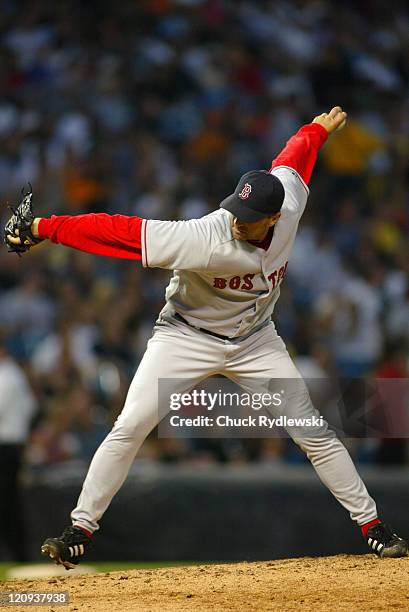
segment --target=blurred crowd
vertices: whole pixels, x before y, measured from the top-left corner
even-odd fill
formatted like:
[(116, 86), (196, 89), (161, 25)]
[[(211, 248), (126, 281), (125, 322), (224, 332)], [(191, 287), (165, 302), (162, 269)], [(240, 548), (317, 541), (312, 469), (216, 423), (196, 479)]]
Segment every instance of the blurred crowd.
[[(349, 125), (325, 146), (311, 183), (311, 193), (274, 317), (276, 326), (306, 378), (343, 377), (407, 379), (409, 366), (409, 160), (409, 10), (406, 2), (297, 0), (124, 0), (120, 2), (60, 0), (5, 0), (0, 16), (0, 193), (3, 225), (8, 215), (5, 204), (18, 201), (21, 188), (31, 181), (37, 215), (97, 212), (136, 214), (146, 218), (185, 219), (205, 215), (233, 190), (240, 175), (250, 169), (267, 168), (288, 138), (304, 123), (338, 103), (349, 112)], [(86, 466), (119, 412), (163, 301), (168, 272), (141, 269), (136, 263), (95, 257), (44, 243), (22, 258), (0, 251), (0, 311), (2, 351), (0, 357), (0, 444), (7, 441), (2, 424), (6, 412), (23, 411), (23, 424), (14, 442), (27, 444), (24, 460), (32, 471), (70, 461), (74, 465)], [(301, 454), (284, 440), (158, 441), (154, 433), (144, 446), (138, 461), (259, 462), (302, 461)], [(378, 463), (408, 463), (407, 440), (369, 439), (350, 443), (356, 460)]]

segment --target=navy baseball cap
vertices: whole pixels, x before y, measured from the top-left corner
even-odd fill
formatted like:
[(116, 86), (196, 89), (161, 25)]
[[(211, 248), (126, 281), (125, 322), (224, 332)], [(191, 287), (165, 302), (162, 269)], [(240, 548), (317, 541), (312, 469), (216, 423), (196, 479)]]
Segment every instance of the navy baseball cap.
[(285, 194), (282, 182), (275, 176), (264, 170), (249, 171), (241, 177), (235, 190), (236, 191), (221, 202), (220, 207), (226, 209), (241, 221), (250, 222), (254, 222), (279, 212), (283, 203)]

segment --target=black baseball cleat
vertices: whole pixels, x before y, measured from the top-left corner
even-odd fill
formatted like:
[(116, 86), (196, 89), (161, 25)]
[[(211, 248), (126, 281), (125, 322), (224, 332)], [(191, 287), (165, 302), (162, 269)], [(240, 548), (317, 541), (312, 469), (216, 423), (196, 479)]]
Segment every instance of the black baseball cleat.
[(366, 537), (368, 545), (372, 552), (383, 558), (397, 558), (406, 556), (408, 551), (408, 546), (407, 542), (395, 534), (386, 523), (381, 522), (370, 527), (367, 532)]
[(81, 528), (74, 526), (68, 526), (59, 538), (47, 538), (41, 547), (41, 552), (44, 556), (48, 556), (58, 565), (62, 565), (67, 569), (73, 569), (78, 564), (85, 553), (86, 549), (90, 544), (90, 539)]

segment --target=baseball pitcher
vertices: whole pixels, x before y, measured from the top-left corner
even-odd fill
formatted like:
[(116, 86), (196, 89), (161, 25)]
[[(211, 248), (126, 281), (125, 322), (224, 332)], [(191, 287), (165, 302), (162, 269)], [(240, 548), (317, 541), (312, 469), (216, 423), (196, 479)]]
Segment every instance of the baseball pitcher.
[[(177, 393), (188, 391), (205, 378), (218, 374), (227, 377), (246, 389), (255, 389), (262, 380), (291, 379), (291, 396), (286, 400), (285, 411), (287, 417), (304, 418), (308, 421), (319, 414), (312, 404), (305, 385), (271, 319), (287, 269), (296, 233), (309, 193), (308, 185), (320, 148), (331, 134), (346, 124), (346, 113), (338, 105), (299, 129), (273, 161), (269, 170), (250, 171), (241, 177), (234, 193), (222, 201), (218, 210), (201, 218), (185, 221), (159, 221), (121, 215), (91, 214), (37, 218), (33, 214), (31, 192), (27, 193), (5, 227), (5, 241), (12, 252), (23, 253), (44, 240), (103, 256), (141, 260), (144, 267), (158, 267), (174, 271), (166, 292), (166, 304), (160, 313), (142, 360), (130, 386), (123, 409), (110, 432), (93, 457), (76, 507), (71, 514), (72, 524), (58, 537), (46, 539), (41, 548), (42, 553), (68, 569), (74, 567), (84, 556), (102, 516), (124, 481), (139, 448), (158, 421), (158, 379), (173, 379)], [(378, 518), (376, 505), (358, 474), (346, 449), (322, 418), (321, 425), (313, 431), (288, 428), (288, 433), (307, 455), (321, 480), (359, 525), (371, 551), (382, 557), (399, 557), (407, 554), (407, 543)]]

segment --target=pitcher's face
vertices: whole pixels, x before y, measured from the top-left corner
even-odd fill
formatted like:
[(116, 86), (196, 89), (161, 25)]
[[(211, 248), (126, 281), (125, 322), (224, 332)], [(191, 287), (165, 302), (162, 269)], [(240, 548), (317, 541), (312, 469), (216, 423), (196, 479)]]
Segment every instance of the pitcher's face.
[(255, 222), (247, 222), (241, 221), (236, 217), (233, 218), (232, 223), (232, 234), (234, 239), (241, 240), (262, 241), (265, 237), (270, 227), (272, 227), (277, 222), (281, 215), (280, 212)]

